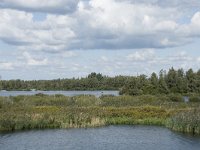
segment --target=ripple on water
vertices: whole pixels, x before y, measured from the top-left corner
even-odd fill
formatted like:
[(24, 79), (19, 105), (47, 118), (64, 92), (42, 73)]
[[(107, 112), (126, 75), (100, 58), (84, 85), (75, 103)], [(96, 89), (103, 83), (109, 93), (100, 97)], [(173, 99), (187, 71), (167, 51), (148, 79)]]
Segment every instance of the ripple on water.
[(38, 149), (47, 150), (61, 150), (65, 149), (66, 150), (70, 149), (77, 150), (92, 150), (96, 149), (103, 150), (124, 150), (128, 149), (145, 150), (193, 150), (199, 150), (200, 144), (200, 137), (190, 136), (173, 132), (165, 128), (160, 127), (148, 126), (110, 126), (106, 127), (87, 129), (80, 129), (58, 130), (42, 130), (18, 132), (5, 134), (0, 134), (0, 149), (5, 150), (34, 150)]

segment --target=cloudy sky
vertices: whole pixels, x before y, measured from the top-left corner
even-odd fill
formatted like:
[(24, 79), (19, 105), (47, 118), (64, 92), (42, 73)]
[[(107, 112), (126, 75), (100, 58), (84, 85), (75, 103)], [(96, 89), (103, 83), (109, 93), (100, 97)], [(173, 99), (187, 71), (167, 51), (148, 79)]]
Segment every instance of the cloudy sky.
[(0, 0), (0, 74), (3, 79), (49, 79), (60, 78), (83, 77), (92, 72), (99, 72), (109, 76), (122, 75), (126, 75), (149, 74), (154, 71), (157, 72), (162, 69), (167, 69), (171, 67), (187, 69), (192, 68), (195, 70), (200, 69), (200, 0)]

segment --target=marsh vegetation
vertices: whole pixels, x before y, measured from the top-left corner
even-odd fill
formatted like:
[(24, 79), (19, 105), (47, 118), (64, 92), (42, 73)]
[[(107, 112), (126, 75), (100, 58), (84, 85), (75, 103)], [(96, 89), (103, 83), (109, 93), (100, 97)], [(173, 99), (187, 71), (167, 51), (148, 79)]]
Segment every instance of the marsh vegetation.
[[(160, 95), (122, 96), (105, 95), (98, 98), (91, 95), (85, 95), (70, 97), (59, 95), (52, 96), (41, 94), (30, 96), (2, 97), (0, 97), (0, 131), (7, 131), (31, 129), (58, 128), (80, 128), (95, 127), (109, 125), (133, 125), (137, 124), (148, 125), (157, 125), (165, 126), (177, 131), (187, 132), (194, 134), (200, 134), (200, 103), (195, 100), (187, 103), (183, 101), (183, 98), (174, 94), (166, 95)], [(194, 95), (190, 96), (194, 98)]]

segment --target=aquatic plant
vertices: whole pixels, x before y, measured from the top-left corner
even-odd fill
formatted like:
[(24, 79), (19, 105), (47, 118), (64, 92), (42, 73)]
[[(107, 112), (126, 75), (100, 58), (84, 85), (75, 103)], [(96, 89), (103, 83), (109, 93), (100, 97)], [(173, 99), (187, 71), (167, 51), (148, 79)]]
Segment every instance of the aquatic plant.
[(194, 102), (187, 103), (183, 102), (175, 102), (171, 101), (168, 95), (163, 95), (153, 96), (149, 95), (135, 96), (103, 96), (99, 98), (89, 95), (85, 95), (70, 97), (59, 95), (47, 96), (49, 95), (34, 95), (32, 96), (1, 97), (0, 98), (0, 130), (6, 130), (10, 131), (15, 130), (36, 129), (53, 128), (82, 128), (121, 124), (130, 125), (138, 124), (149, 125), (159, 125), (166, 126), (175, 130), (185, 132), (191, 132), (196, 134), (200, 134), (199, 129), (200, 128), (199, 113), (200, 103)]
[(195, 134), (200, 134), (200, 109), (191, 109), (193, 110), (189, 110), (178, 113), (174, 115), (169, 119), (167, 123), (167, 127), (171, 128), (173, 130), (183, 132)]

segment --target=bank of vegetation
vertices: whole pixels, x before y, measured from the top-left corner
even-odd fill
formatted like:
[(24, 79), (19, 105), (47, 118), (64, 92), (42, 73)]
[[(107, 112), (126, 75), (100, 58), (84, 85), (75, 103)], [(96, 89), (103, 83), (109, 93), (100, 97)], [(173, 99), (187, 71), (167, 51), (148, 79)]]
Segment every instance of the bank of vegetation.
[(25, 81), (21, 80), (8, 80), (10, 81), (2, 80), (0, 82), (0, 90), (29, 90), (33, 89), (40, 90), (120, 90), (120, 94), (125, 95), (145, 95), (149, 94), (151, 95), (164, 94), (168, 94), (173, 93), (185, 95), (189, 93), (200, 93), (200, 70), (195, 72), (191, 69), (185, 71), (182, 69), (177, 69), (172, 68), (167, 71), (161, 70), (159, 74), (153, 73), (149, 77), (145, 75), (131, 76), (120, 76), (112, 77), (104, 76), (99, 73), (92, 73), (87, 76), (88, 77), (82, 78), (63, 79), (51, 80)]
[(195, 94), (190, 95), (192, 101), (186, 103), (181, 95), (174, 94), (160, 95), (147, 95), (129, 96), (125, 95), (121, 96), (112, 96), (112, 95), (97, 97), (89, 95), (76, 96), (72, 97), (68, 97), (61, 95), (50, 96), (41, 94), (39, 94), (32, 96), (2, 97), (0, 97), (0, 131), (8, 131), (32, 129), (57, 128), (80, 128), (95, 127), (109, 125), (133, 125), (137, 124), (148, 125), (160, 125), (168, 127), (173, 130), (195, 134), (200, 134), (200, 104), (199, 95)]

